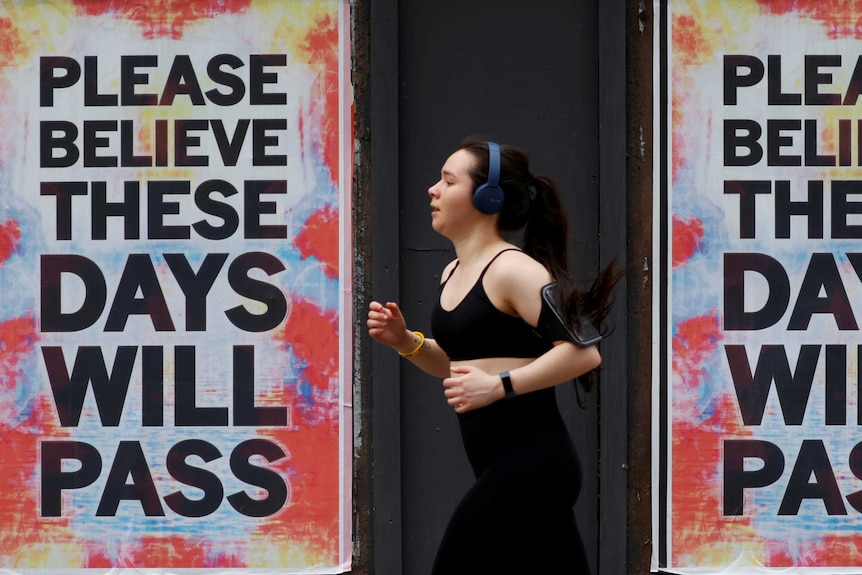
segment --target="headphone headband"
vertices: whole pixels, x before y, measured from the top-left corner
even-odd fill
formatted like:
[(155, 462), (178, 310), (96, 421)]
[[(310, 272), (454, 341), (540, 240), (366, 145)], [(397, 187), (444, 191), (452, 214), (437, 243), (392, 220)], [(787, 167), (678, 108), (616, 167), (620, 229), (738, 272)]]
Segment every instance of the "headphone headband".
[(488, 141), (487, 143), (489, 151), (489, 159), (488, 182), (491, 186), (499, 187), (500, 165), (500, 149), (497, 143)]

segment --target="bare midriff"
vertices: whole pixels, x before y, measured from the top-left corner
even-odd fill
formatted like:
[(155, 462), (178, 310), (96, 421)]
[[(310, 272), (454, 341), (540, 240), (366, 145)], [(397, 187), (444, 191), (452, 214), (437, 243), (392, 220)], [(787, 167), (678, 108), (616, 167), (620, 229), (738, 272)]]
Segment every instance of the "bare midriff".
[(532, 362), (535, 358), (507, 358), (483, 358), (468, 360), (451, 361), (449, 366), (473, 366), (482, 370), (488, 373), (494, 374), (506, 371), (510, 371), (528, 364)]

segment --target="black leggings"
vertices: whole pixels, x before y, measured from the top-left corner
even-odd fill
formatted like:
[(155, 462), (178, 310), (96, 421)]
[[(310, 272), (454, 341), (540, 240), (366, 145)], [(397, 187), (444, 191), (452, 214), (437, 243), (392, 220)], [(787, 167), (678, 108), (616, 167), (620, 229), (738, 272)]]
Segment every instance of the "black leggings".
[(508, 449), (482, 472), (457, 507), (447, 527), (435, 560), (431, 575), (476, 574), (589, 574), (589, 566), (572, 509), (581, 487), (581, 471), (577, 456), (567, 434), (563, 433), (541, 443)]

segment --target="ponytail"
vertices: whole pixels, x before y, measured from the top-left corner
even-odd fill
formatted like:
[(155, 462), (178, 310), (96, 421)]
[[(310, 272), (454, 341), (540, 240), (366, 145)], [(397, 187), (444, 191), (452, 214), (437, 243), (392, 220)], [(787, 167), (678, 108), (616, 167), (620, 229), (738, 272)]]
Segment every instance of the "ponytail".
[(524, 251), (547, 267), (557, 281), (568, 276), (568, 220), (555, 185), (547, 176), (532, 177), (535, 193), (531, 200), (524, 232)]
[[(524, 230), (524, 252), (543, 264), (551, 273), (556, 283), (555, 295), (557, 304), (570, 326), (576, 326), (583, 316), (602, 332), (606, 333), (605, 322), (612, 306), (612, 290), (624, 273), (615, 270), (613, 262), (599, 272), (587, 290), (581, 291), (568, 268), (568, 220), (555, 184), (548, 177), (540, 176), (534, 178), (536, 192)], [(593, 381), (592, 372), (577, 378), (587, 392), (591, 389)]]

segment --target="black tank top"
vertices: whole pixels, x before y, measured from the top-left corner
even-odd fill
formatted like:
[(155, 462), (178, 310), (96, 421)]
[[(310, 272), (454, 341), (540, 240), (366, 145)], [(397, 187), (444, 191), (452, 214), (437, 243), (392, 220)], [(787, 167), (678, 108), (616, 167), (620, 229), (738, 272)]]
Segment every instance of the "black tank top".
[(450, 360), (457, 361), (497, 357), (536, 358), (552, 347), (550, 343), (542, 339), (533, 328), (521, 318), (509, 315), (496, 308), (487, 296), (483, 286), (483, 279), (491, 264), (505, 251), (520, 251), (514, 248), (509, 248), (497, 253), (484, 268), (475, 284), (457, 306), (448, 312), (440, 303), (441, 292), (459, 263), (439, 286), (437, 303), (432, 312), (431, 327), (434, 339), (447, 354)]
[[(495, 357), (512, 357), (531, 358), (539, 356), (552, 347), (550, 343), (542, 340), (528, 323), (520, 318), (508, 315), (494, 307), (483, 288), (482, 281), (487, 270), (500, 253), (514, 249), (510, 248), (497, 253), (482, 271), (476, 283), (460, 303), (451, 312), (442, 308), (439, 299), (432, 313), (431, 324), (434, 339), (453, 361)], [(566, 429), (557, 407), (554, 388), (547, 388), (497, 401), (487, 406), (458, 415), (462, 438), (468, 459), (477, 477), (494, 462), (503, 451), (537, 443), (544, 443), (551, 437), (566, 438)], [(440, 293), (448, 281), (448, 277), (440, 286)]]

